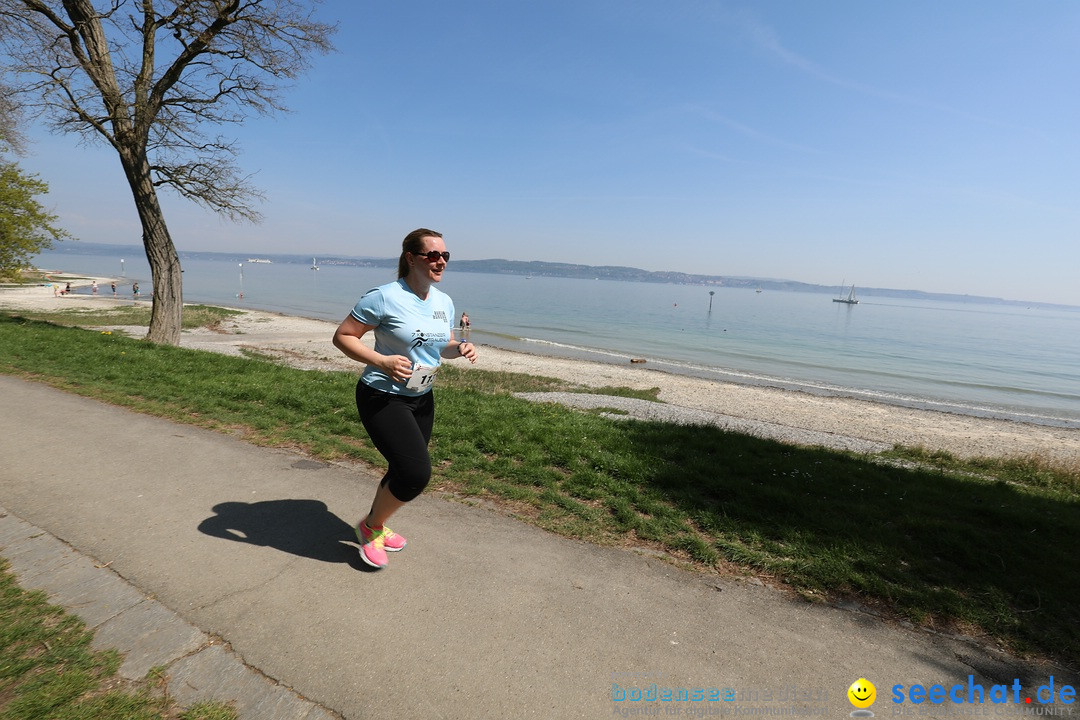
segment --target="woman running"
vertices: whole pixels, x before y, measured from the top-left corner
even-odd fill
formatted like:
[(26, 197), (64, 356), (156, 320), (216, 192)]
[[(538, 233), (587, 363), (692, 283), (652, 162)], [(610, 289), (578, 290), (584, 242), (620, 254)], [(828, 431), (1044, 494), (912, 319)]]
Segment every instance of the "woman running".
[[(377, 449), (390, 465), (377, 490), (368, 515), (359, 522), (356, 530), (364, 563), (379, 569), (387, 565), (387, 552), (403, 550), (407, 541), (384, 524), (398, 509), (422, 493), (432, 474), (428, 449), (434, 418), (434, 400), (432, 388), (442, 359), (464, 357), (475, 363), (478, 354), (471, 343), (455, 340), (453, 332), (454, 305), (450, 297), (433, 286), (441, 280), (450, 257), (440, 232), (419, 228), (404, 237), (398, 268), (398, 280), (371, 290), (364, 294), (336, 331), (332, 342), (349, 358), (367, 364), (356, 387), (356, 402), (360, 419)], [(374, 332), (374, 350), (360, 340), (369, 332)]]

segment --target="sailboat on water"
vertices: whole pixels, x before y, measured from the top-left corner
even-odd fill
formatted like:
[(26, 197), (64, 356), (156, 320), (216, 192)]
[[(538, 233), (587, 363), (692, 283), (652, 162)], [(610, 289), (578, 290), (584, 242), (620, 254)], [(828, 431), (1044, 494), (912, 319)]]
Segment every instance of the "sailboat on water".
[(855, 296), (855, 287), (853, 283), (846, 297), (843, 294), (843, 284), (841, 287), (841, 292), (840, 296), (832, 299), (833, 302), (842, 303), (852, 305), (858, 304), (859, 300)]
[(313, 257), (313, 259), (311, 269), (314, 270), (319, 270), (319, 267), (317, 263), (316, 258)]

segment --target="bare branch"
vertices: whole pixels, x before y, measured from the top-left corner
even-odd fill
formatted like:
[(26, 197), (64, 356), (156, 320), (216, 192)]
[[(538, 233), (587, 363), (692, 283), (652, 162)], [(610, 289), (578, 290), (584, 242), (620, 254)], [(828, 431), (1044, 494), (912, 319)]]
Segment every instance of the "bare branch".
[(5, 85), (0, 85), (0, 153), (9, 152), (19, 155), (25, 154), (26, 142), (24, 134), (20, 131), (21, 111), (18, 105), (13, 98), (13, 91)]
[(258, 223), (262, 218), (261, 214), (250, 206), (251, 198), (263, 199), (263, 195), (250, 183), (251, 176), (241, 176), (235, 165), (215, 159), (203, 162), (192, 161), (181, 165), (155, 165), (150, 167), (157, 179), (155, 185), (167, 184), (185, 198), (226, 216), (231, 220)]
[[(11, 14), (18, 24), (18, 42), (4, 42), (20, 82), (21, 105), (33, 113), (48, 116), (56, 130), (79, 133), (84, 139), (101, 138), (117, 149), (126, 148), (144, 154), (154, 167), (183, 167), (176, 154), (220, 144), (202, 134), (204, 126), (241, 123), (252, 114), (263, 115), (284, 111), (281, 86), (308, 68), (310, 55), (329, 51), (333, 27), (314, 20), (312, 4), (303, 0), (178, 0), (160, 9), (154, 0), (111, 0), (99, 4), (88, 0), (0, 0), (0, 14)], [(171, 172), (154, 180), (192, 198), (190, 174)], [(246, 181), (225, 183), (230, 198), (221, 211), (231, 217), (250, 218), (251, 212), (235, 213), (237, 188), (252, 188)], [(216, 208), (215, 204), (199, 198), (199, 203)], [(159, 62), (165, 52), (173, 59)]]

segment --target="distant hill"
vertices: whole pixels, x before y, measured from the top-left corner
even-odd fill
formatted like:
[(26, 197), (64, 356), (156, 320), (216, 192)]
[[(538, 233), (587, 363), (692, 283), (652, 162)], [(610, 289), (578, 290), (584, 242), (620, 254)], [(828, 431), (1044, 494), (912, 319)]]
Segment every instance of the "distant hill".
[[(500, 259), (454, 261), (453, 269), (457, 272), (469, 272), (531, 276), (542, 276), (681, 284), (758, 289), (776, 291), (817, 293), (839, 295), (842, 288), (788, 280), (733, 276), (721, 276), (694, 274), (670, 271), (649, 271), (637, 268), (618, 266), (596, 266), (536, 261), (516, 261)], [(925, 291), (882, 288), (856, 287), (859, 298), (884, 297), (1029, 306), (1066, 307), (1072, 306), (1009, 300), (1000, 298), (946, 293), (929, 293)]]
[[(561, 277), (758, 289), (773, 291), (817, 293), (839, 295), (842, 288), (780, 279), (693, 274), (671, 271), (653, 271), (621, 266), (598, 266), (538, 261), (519, 261), (500, 259), (453, 260), (453, 270), (457, 272), (516, 275), (530, 277)], [(1074, 306), (962, 294), (934, 293), (912, 290), (856, 286), (858, 298), (885, 297), (1037, 307), (1078, 309)], [(132, 255), (143, 252), (142, 246), (89, 243), (58, 243), (52, 251), (73, 254)], [(313, 255), (203, 252), (181, 252), (181, 257), (204, 258), (222, 257), (241, 261), (256, 255), (281, 263), (297, 263), (310, 264)], [(399, 259), (327, 255), (317, 257), (318, 265), (328, 265), (395, 268)]]
[(517, 261), (498, 259), (454, 261), (454, 271), (534, 276), (569, 277), (574, 278), (704, 285), (721, 285), (721, 278), (713, 276), (691, 274), (669, 271), (649, 271), (631, 267), (617, 266), (597, 266), (537, 261)]

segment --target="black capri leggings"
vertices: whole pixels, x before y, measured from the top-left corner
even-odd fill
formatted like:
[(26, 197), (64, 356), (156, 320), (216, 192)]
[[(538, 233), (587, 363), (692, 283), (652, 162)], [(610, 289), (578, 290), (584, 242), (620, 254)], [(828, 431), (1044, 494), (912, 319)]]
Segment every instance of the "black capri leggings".
[(389, 468), (380, 484), (388, 487), (393, 496), (404, 503), (410, 501), (421, 493), (431, 478), (431, 464), (428, 447), (432, 432), (434, 413), (434, 399), (431, 391), (420, 396), (403, 396), (374, 389), (360, 381), (356, 389), (356, 403), (361, 421), (375, 446), (388, 462)]

